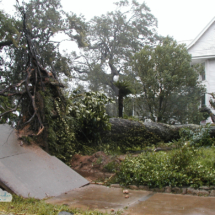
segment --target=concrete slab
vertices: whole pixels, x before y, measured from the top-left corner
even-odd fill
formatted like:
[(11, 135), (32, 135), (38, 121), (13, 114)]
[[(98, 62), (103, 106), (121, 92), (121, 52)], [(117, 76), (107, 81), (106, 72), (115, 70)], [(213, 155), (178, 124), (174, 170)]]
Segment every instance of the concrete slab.
[(156, 215), (154, 214), (167, 215), (180, 215), (184, 214), (189, 215), (214, 215), (215, 213), (215, 198), (213, 197), (203, 197), (187, 195), (156, 193), (155, 195), (151, 196), (151, 198), (146, 201), (139, 202), (136, 204), (128, 208), (127, 213), (132, 215), (147, 214)]
[(25, 153), (25, 150), (21, 147), (20, 146), (20, 141), (17, 141), (17, 136), (16, 136), (13, 128), (6, 124), (0, 124), (0, 159), (10, 156), (15, 156), (13, 155)]
[(88, 181), (73, 170), (55, 157), (48, 154), (36, 145), (26, 146), (22, 146), (20, 145), (14, 130), (10, 126), (6, 125), (0, 125), (0, 185), (10, 192), (13, 192), (24, 197), (33, 197), (41, 199), (50, 196), (56, 196), (74, 189), (85, 185), (89, 183)]
[(65, 204), (72, 208), (77, 208), (85, 210), (88, 209), (97, 210), (102, 212), (121, 211), (123, 215), (145, 215), (143, 214), (152, 215), (169, 215), (167, 214), (182, 215), (186, 214), (191, 215), (201, 215), (205, 214), (209, 215), (213, 215), (215, 210), (215, 197), (202, 197), (187, 195), (172, 194), (160, 193), (156, 193), (148, 191), (136, 190), (129, 190), (129, 198), (125, 198), (125, 195), (122, 188), (111, 188), (99, 185), (89, 185), (84, 187), (76, 189), (71, 192), (52, 198), (46, 200), (47, 203), (56, 204), (60, 205)]

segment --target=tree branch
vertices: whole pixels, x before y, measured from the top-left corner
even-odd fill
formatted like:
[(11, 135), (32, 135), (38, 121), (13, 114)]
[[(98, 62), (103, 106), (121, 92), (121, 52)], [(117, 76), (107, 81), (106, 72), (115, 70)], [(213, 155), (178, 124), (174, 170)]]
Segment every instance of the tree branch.
[(7, 40), (9, 41), (0, 42), (0, 48), (5, 46), (9, 46), (13, 44), (12, 40)]
[(24, 83), (25, 83), (26, 80), (22, 80), (21, 82), (11, 85), (3, 90), (4, 91), (0, 91), (0, 95), (4, 96), (5, 92), (6, 92), (10, 89), (12, 88), (19, 87)]

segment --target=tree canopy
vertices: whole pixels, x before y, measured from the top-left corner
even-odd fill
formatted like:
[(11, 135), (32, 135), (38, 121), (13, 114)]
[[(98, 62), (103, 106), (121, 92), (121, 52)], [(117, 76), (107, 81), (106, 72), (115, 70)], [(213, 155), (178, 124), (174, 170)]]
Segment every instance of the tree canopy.
[(89, 45), (82, 54), (78, 60), (77, 64), (73, 67), (80, 75), (81, 80), (85, 80), (90, 81), (90, 88), (94, 90), (107, 89), (113, 90), (113, 95), (118, 95), (118, 88), (114, 83), (115, 77), (125, 74), (125, 69), (133, 54), (142, 49), (145, 44), (153, 44), (156, 39), (156, 28), (157, 20), (150, 12), (150, 10), (145, 3), (140, 4), (134, 0), (130, 1), (124, 0), (116, 3), (116, 10), (101, 16), (94, 17), (88, 24), (87, 40)]
[(140, 52), (135, 54), (132, 65), (133, 65), (133, 71), (136, 77), (136, 81), (141, 85), (141, 89), (139, 93), (143, 109), (142, 114), (146, 115), (154, 121), (169, 123), (174, 121), (182, 123), (191, 122), (199, 123), (201, 119), (198, 112), (198, 108), (200, 104), (200, 99), (205, 90), (198, 80), (201, 67), (199, 66), (191, 66), (191, 57), (188, 53), (184, 44), (179, 45), (171, 38), (167, 37), (154, 48), (146, 45)]

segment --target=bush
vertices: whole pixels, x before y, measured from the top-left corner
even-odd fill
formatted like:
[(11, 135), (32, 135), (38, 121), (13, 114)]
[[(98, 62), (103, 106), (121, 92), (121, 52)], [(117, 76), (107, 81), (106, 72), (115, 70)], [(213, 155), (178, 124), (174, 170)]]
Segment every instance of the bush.
[[(120, 170), (117, 175), (117, 182), (127, 185), (133, 184), (140, 185), (147, 185), (151, 187), (176, 186), (189, 186), (198, 187), (204, 185), (215, 185), (215, 173), (214, 164), (215, 150), (209, 152), (208, 150), (204, 149), (196, 149), (189, 147), (185, 146), (180, 149), (176, 149), (167, 153), (163, 152), (155, 153), (157, 152), (149, 153), (146, 152), (136, 157), (129, 156), (121, 163)], [(204, 156), (208, 156), (205, 161)]]
[(210, 137), (210, 124), (205, 125), (207, 126), (202, 126), (197, 129), (193, 130), (192, 130), (188, 128), (184, 128), (180, 130), (180, 138), (179, 142), (182, 142), (189, 141), (189, 143), (191, 146), (193, 145), (197, 147), (206, 146), (210, 146), (214, 143), (214, 139)]
[(147, 130), (144, 126), (139, 127), (135, 128), (130, 128), (125, 131), (121, 132), (118, 133), (114, 132), (110, 135), (107, 133), (103, 138), (103, 142), (109, 145), (109, 149), (113, 151), (119, 150), (122, 153), (126, 153), (127, 151), (136, 150), (136, 151), (141, 150), (146, 147), (149, 146), (155, 145), (159, 142), (161, 141), (159, 137), (153, 133), (148, 131)]
[(104, 93), (98, 92), (87, 92), (84, 94), (78, 94), (75, 92), (70, 96), (69, 116), (76, 119), (75, 130), (75, 134), (78, 141), (82, 143), (82, 145), (86, 145), (88, 147), (96, 147), (101, 143), (101, 139), (102, 131), (109, 130), (111, 129), (111, 125), (109, 122), (109, 118), (107, 114), (106, 115), (105, 105), (109, 103), (113, 103), (112, 99), (108, 98)]
[[(101, 138), (101, 131), (110, 129), (110, 125), (108, 116), (105, 111), (105, 104), (112, 101), (102, 93), (96, 92), (88, 92), (83, 94), (79, 94), (75, 92), (69, 97), (63, 101), (59, 98), (54, 100), (51, 96), (48, 91), (45, 93), (40, 91), (40, 93), (43, 98), (44, 102), (44, 109), (46, 120), (47, 125), (46, 126), (47, 130), (38, 138), (41, 138), (41, 141), (47, 141), (48, 143), (50, 153), (65, 162), (68, 162), (73, 154), (77, 152), (84, 152), (88, 151), (93, 150), (97, 147)], [(47, 139), (45, 138), (47, 133)]]

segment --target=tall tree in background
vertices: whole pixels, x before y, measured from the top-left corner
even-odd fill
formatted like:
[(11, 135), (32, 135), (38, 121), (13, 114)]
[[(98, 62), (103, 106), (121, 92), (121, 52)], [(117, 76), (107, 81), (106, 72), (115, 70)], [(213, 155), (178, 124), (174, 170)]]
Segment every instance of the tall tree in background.
[(141, 100), (143, 104), (143, 115), (149, 113), (149, 117), (154, 121), (168, 123), (172, 121), (177, 121), (181, 123), (192, 122), (198, 123), (202, 120), (198, 108), (200, 103), (200, 99), (205, 90), (198, 80), (200, 72), (200, 68), (191, 67), (191, 57), (188, 53), (185, 45), (179, 45), (171, 38), (167, 37), (155, 48), (145, 46), (139, 53), (135, 54), (133, 62), (133, 71), (137, 77), (137, 81), (143, 86), (139, 94), (141, 95)]
[(150, 12), (150, 10), (145, 3), (140, 4), (134, 0), (130, 2), (126, 0), (115, 3), (117, 7), (115, 11), (106, 14), (99, 17), (94, 17), (89, 23), (88, 29), (89, 31), (87, 37), (89, 46), (82, 54), (78, 60), (81, 59), (73, 68), (80, 74), (81, 74), (80, 79), (90, 81), (90, 88), (94, 90), (109, 89), (113, 90), (113, 95), (118, 95), (118, 89), (114, 82), (115, 78), (122, 74), (125, 74), (125, 69), (133, 54), (142, 49), (144, 45), (148, 44), (149, 45), (153, 44), (156, 39), (156, 32), (155, 30), (157, 22), (155, 18)]
[(113, 84), (119, 89), (118, 92), (118, 117), (123, 117), (123, 101), (124, 97), (125, 97), (130, 94), (132, 93), (131, 87), (130, 87), (128, 82), (122, 81), (118, 81)]

